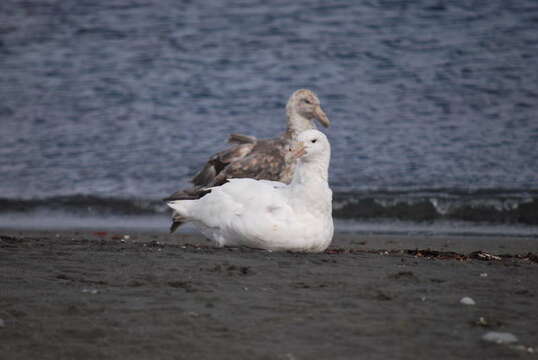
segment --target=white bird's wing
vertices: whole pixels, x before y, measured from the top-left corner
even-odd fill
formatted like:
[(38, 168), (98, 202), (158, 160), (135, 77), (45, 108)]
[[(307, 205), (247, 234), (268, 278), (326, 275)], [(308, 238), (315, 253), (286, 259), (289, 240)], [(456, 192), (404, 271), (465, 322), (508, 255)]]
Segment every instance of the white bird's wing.
[(208, 188), (212, 191), (207, 196), (207, 202), (222, 201), (228, 205), (235, 204), (234, 208), (240, 207), (246, 210), (262, 211), (261, 209), (269, 207), (279, 207), (288, 206), (287, 200), (284, 191), (288, 186), (280, 182), (267, 180), (256, 180), (245, 178), (229, 179), (227, 183), (218, 187)]
[(228, 183), (218, 187), (210, 188), (211, 192), (197, 201), (194, 217), (200, 220), (208, 227), (218, 228), (227, 233), (229, 238), (235, 237), (256, 241), (256, 238), (263, 238), (265, 234), (287, 223), (291, 217), (293, 211), (287, 200), (286, 191), (286, 185), (276, 181), (258, 181), (251, 179), (230, 179)]

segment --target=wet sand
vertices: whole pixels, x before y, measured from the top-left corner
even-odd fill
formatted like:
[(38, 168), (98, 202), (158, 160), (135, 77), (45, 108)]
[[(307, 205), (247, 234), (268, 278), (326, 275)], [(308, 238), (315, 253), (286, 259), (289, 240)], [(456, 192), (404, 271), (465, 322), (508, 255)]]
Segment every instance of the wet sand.
[[(249, 249), (216, 249), (197, 236), (142, 233), (125, 233), (0, 231), (0, 358), (7, 359), (393, 359), (514, 359), (535, 357), (530, 351), (538, 351), (538, 263), (535, 255), (538, 251), (538, 238), (375, 235), (338, 234), (327, 254), (273, 253)], [(484, 342), (480, 338), (488, 331), (510, 332), (520, 339), (514, 346)], [(475, 299), (475, 306), (459, 304), (464, 295)], [(487, 260), (484, 253), (471, 255), (476, 250), (503, 257)]]

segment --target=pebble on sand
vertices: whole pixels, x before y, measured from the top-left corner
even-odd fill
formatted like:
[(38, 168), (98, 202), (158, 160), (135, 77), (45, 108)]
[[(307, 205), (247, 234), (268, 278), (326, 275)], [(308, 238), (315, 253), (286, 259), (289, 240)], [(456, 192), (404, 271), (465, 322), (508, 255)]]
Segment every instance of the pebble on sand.
[(461, 304), (468, 305), (475, 305), (476, 303), (472, 298), (468, 297), (463, 297), (460, 301)]
[(84, 293), (97, 294), (99, 291), (96, 289), (91, 289), (86, 288), (82, 289), (83, 294)]
[(516, 336), (510, 333), (504, 332), (498, 332), (490, 331), (483, 335), (482, 338), (484, 341), (493, 342), (499, 344), (509, 344), (513, 343), (518, 342), (518, 340)]

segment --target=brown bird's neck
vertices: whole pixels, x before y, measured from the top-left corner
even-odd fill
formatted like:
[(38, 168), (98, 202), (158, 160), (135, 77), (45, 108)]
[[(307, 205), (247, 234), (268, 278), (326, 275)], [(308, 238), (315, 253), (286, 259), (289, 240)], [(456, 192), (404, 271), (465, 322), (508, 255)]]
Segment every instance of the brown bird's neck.
[(295, 139), (299, 133), (306, 130), (313, 129), (317, 129), (313, 121), (306, 118), (295, 112), (288, 112), (288, 124), (286, 134), (289, 138)]

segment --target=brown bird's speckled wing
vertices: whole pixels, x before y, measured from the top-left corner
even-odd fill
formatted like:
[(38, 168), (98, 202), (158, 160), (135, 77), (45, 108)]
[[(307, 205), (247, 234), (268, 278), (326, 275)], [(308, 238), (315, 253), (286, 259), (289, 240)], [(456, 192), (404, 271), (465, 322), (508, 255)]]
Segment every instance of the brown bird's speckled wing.
[(229, 163), (216, 175), (212, 185), (219, 185), (231, 178), (248, 178), (278, 181), (283, 181), (282, 177), (286, 172), (288, 166), (285, 156), (289, 146), (286, 139), (280, 138), (274, 139), (258, 140), (254, 145), (251, 151), (242, 158), (237, 158), (233, 161)]
[(232, 164), (243, 159), (251, 153), (256, 144), (257, 143), (246, 143), (242, 144), (236, 145), (226, 150), (220, 152), (212, 156), (201, 171), (190, 181), (197, 187), (206, 187), (220, 185), (215, 183), (215, 178), (231, 164)]
[(226, 150), (220, 152), (212, 156), (211, 157), (202, 169), (191, 181), (194, 185), (194, 187), (180, 190), (163, 199), (164, 201), (181, 200), (189, 200), (198, 199), (202, 197), (206, 188), (208, 187), (220, 185), (225, 182), (222, 179), (219, 185), (215, 181), (216, 178), (229, 164), (240, 160), (249, 154), (255, 145), (254, 143), (248, 143), (244, 144), (236, 145)]
[(239, 134), (231, 134), (229, 137), (228, 142), (231, 144), (233, 144), (256, 143), (257, 139), (256, 137), (247, 135)]
[(245, 141), (233, 141), (239, 144), (213, 155), (198, 174), (192, 180), (193, 188), (178, 191), (163, 200), (168, 201), (200, 198), (206, 188), (221, 185), (231, 178), (248, 178), (278, 181), (289, 183), (293, 174), (294, 163), (290, 163), (286, 157), (289, 147), (289, 140), (285, 137), (259, 140), (251, 137), (245, 139), (238, 138)]

